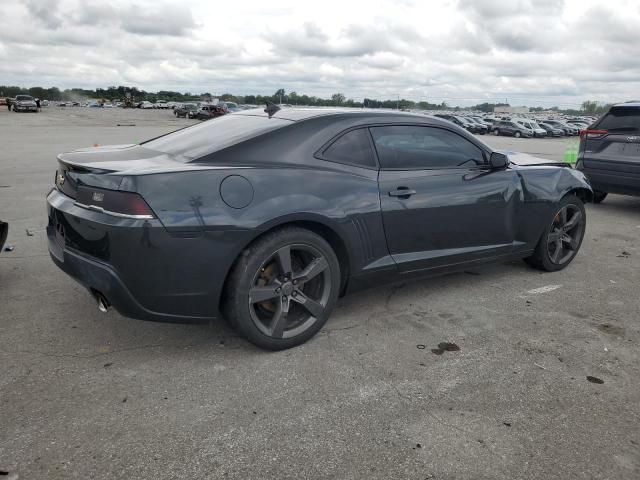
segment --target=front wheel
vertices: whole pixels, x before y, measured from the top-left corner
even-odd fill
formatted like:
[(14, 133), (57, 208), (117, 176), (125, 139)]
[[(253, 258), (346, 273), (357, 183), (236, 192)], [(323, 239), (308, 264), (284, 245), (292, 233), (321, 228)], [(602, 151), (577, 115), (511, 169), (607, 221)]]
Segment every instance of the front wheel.
[(586, 215), (583, 202), (576, 195), (568, 195), (561, 200), (549, 224), (545, 229), (532, 256), (524, 260), (529, 264), (541, 270), (552, 272), (561, 270), (568, 266), (575, 257), (581, 246), (585, 232), (586, 224)]
[(517, 130), (514, 134), (515, 139), (516, 138), (520, 138), (521, 137), (521, 133), (518, 131)]
[(226, 317), (235, 328), (253, 344), (268, 350), (281, 350), (304, 343), (318, 332), (328, 319), (337, 301), (340, 288), (340, 268), (338, 260), (331, 246), (320, 236), (310, 231), (296, 227), (288, 227), (266, 235), (247, 248), (242, 254), (234, 267), (226, 287), (223, 309)]

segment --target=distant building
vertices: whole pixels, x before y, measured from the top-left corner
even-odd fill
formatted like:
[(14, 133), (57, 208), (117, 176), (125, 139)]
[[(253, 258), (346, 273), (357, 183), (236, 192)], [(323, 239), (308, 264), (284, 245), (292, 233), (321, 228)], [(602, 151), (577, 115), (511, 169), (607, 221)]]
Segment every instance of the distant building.
[(524, 106), (517, 107), (507, 106), (497, 106), (495, 107), (494, 108), (494, 113), (520, 114), (530, 113), (529, 108)]

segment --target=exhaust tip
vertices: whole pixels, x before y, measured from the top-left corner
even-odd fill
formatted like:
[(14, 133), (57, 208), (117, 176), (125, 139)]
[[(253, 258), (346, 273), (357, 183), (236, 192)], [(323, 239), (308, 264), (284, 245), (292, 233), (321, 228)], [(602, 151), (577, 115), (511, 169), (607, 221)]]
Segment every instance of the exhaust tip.
[(103, 295), (99, 293), (96, 294), (97, 304), (98, 310), (103, 313), (107, 313), (110, 307), (109, 303)]

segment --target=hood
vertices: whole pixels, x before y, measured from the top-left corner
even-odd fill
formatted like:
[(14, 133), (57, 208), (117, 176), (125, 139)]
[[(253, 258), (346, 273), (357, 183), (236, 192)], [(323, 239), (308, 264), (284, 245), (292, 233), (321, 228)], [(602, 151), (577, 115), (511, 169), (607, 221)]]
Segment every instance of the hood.
[(37, 103), (33, 100), (16, 100), (15, 102), (18, 104), (30, 104), (34, 105)]
[(566, 163), (559, 161), (552, 160), (533, 156), (528, 154), (518, 152), (508, 151), (498, 151), (506, 155), (511, 163), (520, 166), (568, 166)]

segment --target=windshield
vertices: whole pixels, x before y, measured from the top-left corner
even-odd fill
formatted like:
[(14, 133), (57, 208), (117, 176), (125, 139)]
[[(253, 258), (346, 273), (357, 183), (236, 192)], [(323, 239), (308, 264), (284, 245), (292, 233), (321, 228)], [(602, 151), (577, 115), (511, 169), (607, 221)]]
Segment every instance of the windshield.
[(26, 95), (18, 95), (17, 97), (16, 95), (16, 100), (19, 101), (32, 101), (33, 99), (33, 97)]
[(185, 161), (193, 160), (242, 142), (266, 133), (292, 124), (291, 121), (263, 116), (241, 115), (236, 114), (225, 116), (176, 131), (160, 137), (141, 143), (147, 148), (174, 156)]

